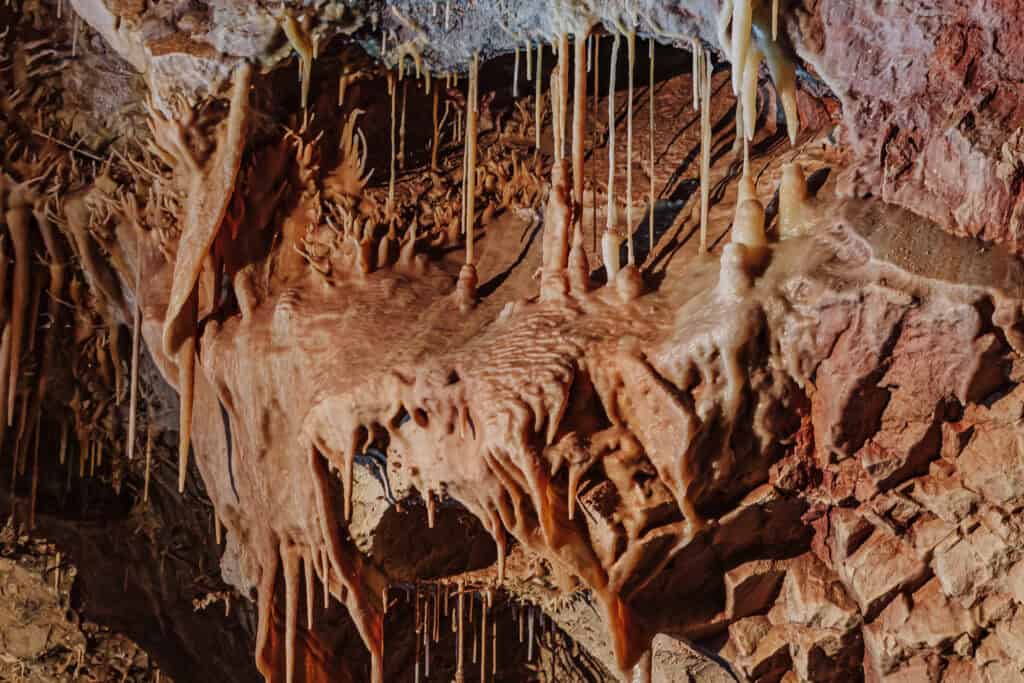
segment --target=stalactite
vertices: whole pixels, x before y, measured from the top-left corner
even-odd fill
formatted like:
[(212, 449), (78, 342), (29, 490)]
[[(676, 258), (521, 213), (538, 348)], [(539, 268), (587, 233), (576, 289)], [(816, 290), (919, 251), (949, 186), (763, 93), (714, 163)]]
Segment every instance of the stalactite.
[[(322, 580), (323, 596), (323, 609), (326, 611), (330, 606), (330, 590), (331, 568), (328, 559), (327, 550), (324, 545), (321, 549)], [(386, 611), (387, 597), (385, 586), (383, 604)]]
[(143, 502), (147, 503), (148, 499), (152, 458), (152, 453), (154, 440), (153, 427), (151, 422), (147, 424), (145, 456), (145, 469), (143, 493)]
[(753, 140), (756, 126), (757, 110), (757, 92), (758, 74), (762, 56), (756, 46), (751, 46), (747, 53), (747, 62), (745, 66), (741, 93), (742, 103), (744, 140)]
[(627, 261), (629, 266), (635, 266), (635, 260), (633, 230), (634, 226), (632, 209), (633, 205), (632, 163), (633, 129), (633, 106), (636, 34), (633, 29), (626, 33), (627, 43), (628, 80), (627, 93), (627, 128), (626, 135), (627, 139), (626, 160), (626, 199)]
[(338, 82), (338, 97), (337, 104), (339, 109), (343, 108), (347, 88), (349, 80), (349, 74), (343, 72), (339, 77)]
[(532, 54), (532, 47), (528, 41), (526, 41), (524, 49), (525, 53), (526, 69), (526, 77), (527, 81), (531, 81), (533, 79)]
[(14, 253), (14, 269), (11, 308), (11, 340), (8, 385), (8, 391), (6, 399), (7, 411), (7, 427), (13, 426), (13, 422), (20, 369), (20, 362), (26, 322), (26, 312), (29, 305), (30, 289), (29, 216), (27, 208), (20, 206), (9, 209), (6, 214), (7, 229), (11, 236)]
[(695, 37), (690, 40), (692, 45), (691, 56), (692, 73), (691, 82), (691, 86), (693, 101), (693, 108), (695, 112), (700, 110), (700, 100), (701, 96), (700, 85), (702, 78), (703, 69), (702, 65), (703, 57), (703, 47), (699, 39)]
[[(474, 665), (478, 662), (479, 636), (478, 631), (475, 626), (472, 629), (472, 652), (471, 661)], [(476, 600), (475, 595), (470, 595), (469, 614), (469, 623), (473, 624), (474, 621), (473, 616), (475, 610)]]
[(432, 631), (432, 638), (435, 643), (439, 642), (440, 638), (440, 623), (441, 601), (441, 589), (439, 584), (435, 583), (433, 596), (434, 604)]
[(541, 147), (542, 107), (543, 53), (543, 43), (538, 41), (537, 48), (536, 73), (535, 86), (534, 129), (535, 135), (535, 161), (539, 166), (539, 158)]
[(557, 159), (564, 158), (567, 135), (567, 126), (569, 95), (569, 85), (571, 53), (569, 47), (569, 35), (563, 32), (559, 39), (559, 64), (558, 68), (559, 76), (559, 90), (558, 94), (559, 104), (559, 138), (561, 147)]
[(513, 86), (512, 90), (513, 98), (519, 98), (519, 81), (520, 59), (520, 50), (517, 44), (514, 50)]
[(561, 109), (562, 102), (560, 98), (563, 60), (559, 59), (552, 70), (549, 85), (549, 98), (551, 103), (552, 117), (552, 148), (554, 161), (556, 165), (561, 162), (563, 148), (561, 139), (562, 129), (561, 123), (563, 116)]
[(107, 348), (114, 373), (115, 383), (115, 401), (117, 405), (121, 404), (124, 398), (125, 392), (125, 380), (123, 368), (123, 364), (121, 363), (120, 350), (121, 325), (117, 321), (112, 321), (109, 325), (109, 331)]
[(134, 456), (137, 421), (138, 397), (138, 377), (140, 356), (142, 291), (142, 240), (140, 234), (136, 257), (135, 288), (135, 304), (133, 312), (133, 323), (130, 386), (129, 393), (129, 422), (127, 440), (127, 457), (130, 462)]
[(422, 636), (424, 647), (424, 670), (425, 676), (429, 678), (430, 674), (431, 649), (430, 615), (429, 595), (424, 604), (426, 608), (423, 623), (423, 632)]
[[(178, 388), (180, 396), (179, 425), (179, 466), (178, 487), (179, 493), (184, 493), (186, 480), (190, 449), (195, 380), (195, 358), (196, 340), (194, 332), (183, 341), (177, 355), (178, 373)], [(194, 289), (189, 302), (186, 306), (190, 311), (191, 320), (195, 321), (198, 292)], [(195, 322), (193, 322), (191, 329), (195, 330)]]
[(534, 640), (534, 611), (532, 606), (528, 607), (527, 620), (527, 662), (533, 662)]
[(285, 584), (285, 673), (286, 683), (292, 683), (295, 675), (295, 652), (298, 622), (298, 585), (299, 577), (298, 558), (294, 548), (282, 547), (280, 551), (282, 560)]
[(609, 282), (614, 279), (619, 269), (619, 240), (616, 234), (617, 222), (617, 213), (615, 203), (615, 88), (618, 52), (620, 43), (620, 35), (617, 31), (614, 36), (611, 57), (609, 76), (608, 99), (608, 169), (606, 229), (602, 237), (602, 256)]
[(300, 65), (301, 100), (303, 110), (307, 107), (309, 89), (310, 85), (312, 64), (315, 57), (314, 45), (305, 31), (291, 15), (286, 15), (283, 20), (282, 26), (288, 40), (299, 55)]
[(788, 135), (792, 145), (795, 145), (799, 127), (799, 120), (796, 97), (796, 66), (777, 42), (763, 41), (761, 46), (785, 114)]
[(418, 598), (414, 611), (414, 632), (413, 636), (414, 646), (414, 683), (420, 683), (420, 677), (421, 650), (423, 643), (421, 637), (419, 637), (420, 629), (419, 611)]
[(480, 681), (482, 683), (486, 680), (487, 670), (487, 638), (488, 610), (486, 601), (482, 601), (481, 610), (480, 647)]
[(469, 88), (470, 96), (467, 106), (467, 151), (466, 240), (466, 264), (474, 265), (474, 238), (477, 150), (478, 108), (479, 66), (479, 53), (474, 53), (471, 67)]
[[(575, 59), (572, 154), (573, 162), (573, 201), (575, 205), (582, 208), (584, 184), (584, 177), (586, 118), (586, 95), (587, 81), (585, 67), (586, 32), (576, 34), (574, 59)], [(577, 209), (574, 213), (575, 218), (574, 222), (579, 230), (582, 219), (581, 211)]]
[(701, 106), (701, 154), (700, 187), (700, 253), (707, 253), (707, 234), (710, 192), (710, 164), (711, 142), (710, 107), (710, 97), (713, 69), (709, 54), (703, 61), (703, 72), (701, 82), (702, 101)]
[(753, 6), (754, 0), (734, 0), (732, 22), (732, 52), (730, 57), (732, 64), (732, 86), (734, 95), (740, 96), (747, 57), (747, 53), (750, 46), (753, 15)]
[(649, 112), (649, 227), (648, 258), (653, 258), (654, 249), (655, 229), (655, 99), (654, 95), (655, 77), (655, 42), (653, 36), (649, 41), (649, 96), (648, 100)]
[(439, 170), (438, 162), (440, 141), (440, 129), (438, 116), (440, 88), (435, 88), (432, 97), (432, 120), (433, 124), (432, 131), (431, 158), (431, 169), (435, 171)]
[(59, 457), (59, 464), (64, 465), (66, 462), (68, 439), (68, 424), (66, 419), (62, 418), (60, 420), (60, 434)]
[[(594, 160), (592, 166), (596, 164), (596, 151), (598, 144), (599, 77), (600, 67), (600, 36), (593, 35), (594, 53), (592, 111), (591, 116), (593, 121), (592, 156)], [(596, 187), (596, 181), (593, 181), (595, 188), (592, 194), (592, 217), (593, 249), (596, 253), (598, 242), (598, 223), (597, 219), (598, 209), (598, 203)]]
[(406, 117), (408, 90), (408, 81), (404, 81), (402, 88), (402, 99), (400, 119), (398, 157), (399, 155), (399, 168), (404, 170), (405, 166), (405, 150), (406, 128)]
[(305, 578), (307, 622), (307, 629), (312, 632), (314, 628), (314, 593), (315, 589), (314, 580), (314, 570), (312, 556), (304, 556), (302, 559), (305, 572), (304, 578)]
[(461, 580), (457, 587), (457, 611), (456, 634), (456, 682), (461, 683), (465, 677), (464, 654), (464, 617), (465, 585)]
[(396, 139), (397, 110), (396, 109), (396, 86), (394, 74), (389, 71), (387, 77), (387, 83), (390, 100), (390, 139), (391, 149), (389, 182), (386, 209), (387, 216), (390, 221), (393, 217), (394, 213), (395, 193), (397, 144)]
[(771, 28), (773, 41), (778, 39), (779, 0), (772, 0), (772, 19)]

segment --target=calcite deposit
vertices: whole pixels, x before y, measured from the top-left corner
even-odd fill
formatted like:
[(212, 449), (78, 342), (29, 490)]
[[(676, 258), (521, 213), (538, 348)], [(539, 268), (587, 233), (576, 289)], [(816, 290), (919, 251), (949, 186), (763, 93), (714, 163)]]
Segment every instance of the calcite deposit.
[[(1024, 263), (1018, 257), (1020, 171), (1016, 88), (1022, 9), (1011, 3), (724, 0), (522, 3), (429, 1), (19, 0), (0, 6), (0, 438), (9, 528), (43, 539), (75, 563), (73, 609), (130, 637), (175, 681), (833, 681), (1024, 681), (1024, 431)], [(62, 681), (55, 654), (0, 639), (0, 661)], [(83, 658), (88, 642), (57, 647)]]

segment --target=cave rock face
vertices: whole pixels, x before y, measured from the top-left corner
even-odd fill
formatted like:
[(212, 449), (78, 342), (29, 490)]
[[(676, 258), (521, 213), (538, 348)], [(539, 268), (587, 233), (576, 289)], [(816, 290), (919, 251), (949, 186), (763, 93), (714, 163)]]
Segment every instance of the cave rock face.
[(793, 15), (800, 54), (840, 99), (844, 131), (856, 161), (849, 170), (849, 191), (861, 195), (869, 193), (908, 208), (962, 234), (1017, 245), (1024, 231), (1021, 209), (1022, 150), (1021, 127), (1024, 123), (1020, 86), (1024, 59), (1019, 4), (1011, 2), (978, 3), (956, 0), (930, 4), (927, 9), (917, 2), (856, 3), (822, 0), (808, 3)]
[[(0, 207), (15, 250), (13, 386), (0, 392), (13, 405), (32, 283), (29, 245), (35, 232), (52, 248), (51, 211), (111, 329), (133, 319), (159, 373), (181, 395), (179, 489), (195, 464), (226, 537), (222, 574), (259, 605), (255, 665), (266, 680), (398, 680), (431, 668), (463, 681), (471, 664), (526, 679), (550, 662), (554, 679), (817, 681), (1011, 681), (1024, 679), (1024, 365), (1024, 267), (1014, 255), (1020, 230), (1023, 8), (1011, 3), (842, 1), (770, 2), (638, 2), (629, 17), (616, 2), (480, 3), (453, 8), (447, 3), (160, 3), (72, 0), (73, 7), (118, 54), (148, 79), (146, 151), (130, 182), (107, 168), (51, 207), (28, 173), (0, 181)], [(567, 159), (569, 36), (630, 20), (638, 33), (699, 51), (693, 72), (703, 79), (702, 142), (678, 168), (655, 169), (651, 130), (651, 185), (701, 156), (701, 235), (656, 227), (653, 191), (645, 255), (634, 264), (635, 224), (621, 233), (615, 199), (615, 99), (610, 102), (608, 209), (598, 208), (599, 183), (580, 177), (587, 126), (580, 124)], [(469, 105), (452, 79), (432, 92), (434, 157), (401, 179), (411, 74), (473, 66), (470, 92), (478, 95), (480, 59), (519, 49), (557, 34), (561, 46), (549, 93), (556, 133), (492, 92)], [(840, 103), (840, 194), (811, 192), (799, 164), (781, 164), (803, 123), (801, 158), (824, 158), (832, 97)], [(467, 172), (437, 161), (439, 91), (464, 145)], [(328, 45), (346, 56), (324, 92), (312, 92), (313, 64)], [(370, 147), (359, 121), (375, 143), (389, 139), (390, 187), (371, 185)], [(750, 154), (781, 187), (765, 212), (751, 174)], [(717, 54), (742, 63), (728, 78), (712, 69)], [(585, 79), (583, 40), (576, 42), (574, 85)], [(758, 88), (762, 55), (778, 91)], [(493, 142), (477, 153), (478, 114)], [(688, 223), (675, 187), (672, 224)], [(737, 160), (727, 160), (721, 131), (729, 127)], [(583, 120), (587, 93), (579, 89), (574, 122)], [(706, 250), (708, 220), (723, 229)], [(527, 651), (507, 654), (515, 630)], [(382, 77), (372, 60), (401, 68)], [(771, 133), (752, 130), (772, 113)], [(690, 103), (675, 94), (672, 116)], [(626, 196), (628, 219), (641, 202)]]

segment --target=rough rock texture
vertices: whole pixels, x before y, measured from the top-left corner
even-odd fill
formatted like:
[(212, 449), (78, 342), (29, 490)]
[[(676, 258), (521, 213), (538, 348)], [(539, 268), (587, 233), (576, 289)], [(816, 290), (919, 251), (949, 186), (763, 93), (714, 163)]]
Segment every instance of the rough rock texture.
[(1020, 85), (1024, 60), (1020, 16), (1024, 8), (1019, 2), (977, 2), (954, 0), (930, 3), (925, 7), (915, 1), (854, 3), (843, 0), (817, 0), (799, 4), (789, 21), (799, 52), (842, 103), (844, 133), (856, 162), (849, 168), (849, 191), (858, 195), (869, 194), (909, 208), (961, 234), (1017, 246), (1024, 233), (1021, 210), (1022, 150), (1021, 127), (1024, 122)]
[[(0, 612), (0, 680), (30, 683), (48, 683), (52, 681), (77, 681), (101, 683), (116, 680), (133, 683), (149, 683), (157, 675), (158, 669), (148, 654), (128, 639), (82, 618), (73, 605), (72, 591), (77, 571), (52, 545), (38, 540), (32, 541), (26, 536), (17, 539), (10, 525), (0, 531)], [(165, 674), (161, 680), (172, 681)]]
[[(14, 518), (41, 529), (76, 558), (88, 612), (132, 635), (178, 679), (253, 680), (393, 680), (423, 677), (575, 681), (641, 676), (667, 681), (1015, 680), (1023, 675), (1024, 483), (1021, 448), (1024, 268), (1007, 247), (987, 248), (941, 228), (1011, 243), (1017, 232), (1014, 89), (985, 86), (1015, 72), (1011, 6), (918, 8), (902, 3), (783, 3), (781, 40), (768, 38), (768, 3), (753, 8), (753, 44), (786, 58), (791, 38), (807, 67), (800, 97), (801, 149), (791, 153), (778, 123), (793, 103), (762, 86), (749, 168), (744, 170), (728, 73), (710, 74), (711, 254), (696, 253), (697, 120), (689, 118), (689, 62), (672, 49), (659, 52), (658, 132), (624, 143), (623, 122), (583, 125), (586, 178), (574, 177), (549, 140), (558, 120), (534, 122), (529, 100), (508, 101), (509, 57), (484, 65), (473, 263), (460, 230), (460, 129), (437, 125), (440, 159), (428, 160), (433, 120), (462, 121), (463, 91), (382, 72), (354, 44), (391, 66), (409, 59), (443, 71), (601, 21), (606, 29), (632, 20), (618, 3), (477, 4), (385, 3), (71, 2), (97, 34), (72, 20), (40, 39), (56, 7), (36, 3), (5, 32), (3, 122), (3, 269), (0, 405), (12, 462)], [(635, 27), (676, 46), (693, 34), (733, 55), (732, 2), (635, 3)], [(598, 225), (639, 215), (648, 181), (662, 183), (653, 216), (625, 227), (638, 263), (612, 273), (597, 250)], [(125, 327), (136, 313), (146, 349), (134, 461), (121, 457), (129, 415)], [(632, 171), (635, 191), (607, 216), (604, 155), (615, 130), (618, 172)], [(823, 81), (840, 100), (846, 145), (829, 145), (832, 105), (817, 100)], [(187, 492), (176, 509), (167, 447), (178, 437)], [(89, 96), (102, 68), (116, 74), (121, 93)], [(233, 596), (219, 576), (258, 606), (214, 617)], [(842, 164), (846, 188), (872, 199), (836, 198), (830, 167)], [(767, 201), (767, 244), (757, 243), (761, 205), (741, 199), (748, 191)], [(543, 70), (547, 84), (567, 83), (568, 49), (555, 72)], [(656, 178), (635, 151), (655, 145)], [(164, 379), (182, 395), (180, 412), (162, 389)], [(818, 171), (804, 182), (791, 157)], [(109, 54), (100, 37), (147, 81)]]

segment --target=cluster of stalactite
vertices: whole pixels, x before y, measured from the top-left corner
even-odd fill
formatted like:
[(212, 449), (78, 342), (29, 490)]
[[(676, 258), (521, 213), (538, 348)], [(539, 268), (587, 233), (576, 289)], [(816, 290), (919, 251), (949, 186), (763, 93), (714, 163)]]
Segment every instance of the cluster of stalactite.
[[(42, 406), (54, 399), (51, 374), (57, 349), (71, 340), (59, 331), (73, 328), (78, 351), (72, 393), (64, 396), (74, 413), (61, 418), (59, 457), (72, 473), (69, 443), (78, 443), (78, 474), (93, 473), (111, 450), (133, 459), (137, 441), (145, 442), (148, 468), (153, 432), (142, 419), (138, 374), (150, 246), (173, 266), (157, 354), (169, 360), (180, 396), (179, 488), (184, 491), (190, 452), (201, 322), (229, 310), (222, 292), (231, 289), (232, 304), (244, 319), (260, 305), (252, 287), (253, 261), (274, 243), (274, 276), (285, 282), (306, 277), (311, 269), (326, 282), (357, 282), (382, 269), (416, 278), (441, 247), (462, 248), (465, 260), (453, 292), (453, 306), (466, 311), (477, 303), (476, 242), (482, 229), (504, 210), (540, 204), (542, 197), (544, 111), (550, 111), (552, 181), (546, 208), (540, 300), (552, 301), (569, 294), (582, 297), (595, 288), (584, 244), (588, 92), (592, 72), (595, 116), (601, 51), (611, 41), (607, 136), (609, 179), (600, 251), (608, 282), (623, 302), (636, 299), (644, 290), (634, 243), (633, 165), (625, 165), (625, 227), (619, 224), (615, 154), (616, 66), (623, 37), (629, 62), (626, 124), (627, 156), (632, 157), (636, 22), (625, 15), (617, 26), (571, 25), (549, 41), (557, 62), (545, 92), (542, 84), (544, 44), (526, 44), (511, 85), (517, 96), (521, 82), (534, 82), (534, 107), (518, 104), (512, 120), (494, 132), (533, 140), (533, 150), (502, 156), (494, 145), (481, 145), (482, 106), (478, 56), (469, 65), (465, 94), (455, 74), (430, 77), (414, 48), (403, 49), (386, 77), (391, 101), (388, 187), (368, 187), (367, 144), (348, 94), (365, 75), (343, 72), (340, 77), (338, 149), (325, 150), (324, 125), (305, 112), (270, 143), (254, 112), (255, 68), (245, 62), (235, 66), (225, 106), (182, 102), (148, 108), (153, 143), (138, 153), (98, 160), (44, 130), (31, 131), (41, 145), (5, 144), (5, 179), (0, 193), (6, 242), (0, 262), (0, 294), (5, 314), (0, 353), (0, 429), (9, 429), (14, 477), (31, 475), (34, 508)], [(383, 680), (381, 621), (388, 597), (366, 590), (368, 571), (342, 550), (337, 521), (321, 499), (319, 550), (303, 555), (285, 543), (278, 550), (285, 577), (288, 633), (286, 680), (292, 680), (300, 566), (304, 567), (308, 597), (318, 574), (328, 597), (333, 593), (350, 608), (374, 659), (373, 680)], [(758, 65), (766, 58), (779, 91), (793, 141), (797, 131), (793, 68), (775, 42), (778, 3), (726, 2), (720, 21), (721, 45), (734, 64), (733, 87), (740, 99), (736, 122), (746, 141), (754, 135)], [(405, 111), (410, 89), (421, 89), (433, 99), (428, 196), (403, 193), (398, 173), (405, 167)], [(739, 271), (757, 261), (766, 245), (764, 211), (745, 163), (728, 264)], [(712, 51), (694, 40), (694, 106), (701, 111), (701, 250), (706, 252), (710, 188)], [(31, 83), (48, 75), (43, 65), (60, 61), (65, 49), (24, 42), (6, 56), (11, 84), (8, 109), (37, 105)], [(577, 567), (586, 584), (601, 595), (621, 669), (650, 670), (630, 631), (628, 610), (620, 596), (586, 567)], [(316, 47), (301, 21), (285, 15), (281, 27), (298, 56), (303, 110), (309, 102)], [(799, 230), (805, 190), (798, 166), (791, 168), (780, 198), (780, 234)], [(484, 515), (499, 547), (499, 583), (502, 578), (506, 530), (524, 531), (489, 508)], [(265, 643), (277, 564), (264, 568), (261, 589), (261, 643)], [(341, 450), (345, 519), (351, 514), (352, 467), (361, 442)], [(651, 231), (655, 201), (654, 114), (650, 106), (649, 201)], [(482, 611), (479, 643), (482, 678), (487, 672), (487, 610)], [(295, 205), (271, 231), (287, 184)], [(421, 613), (436, 634), (439, 607), (436, 596)], [(456, 590), (460, 661), (464, 589)], [(319, 455), (312, 455), (311, 477), (323, 477)], [(446, 156), (462, 143), (461, 169)], [(277, 676), (270, 662), (261, 662), (268, 680)], [(691, 513), (684, 491), (677, 496), (684, 513)], [(627, 243), (627, 263), (618, 259), (621, 243)], [(597, 191), (591, 193), (596, 236)], [(651, 81), (656, 37), (650, 37)], [(433, 521), (433, 492), (424, 488)], [(589, 142), (592, 154), (600, 144), (596, 134)], [(354, 418), (353, 433), (368, 429)], [(427, 667), (430, 638), (423, 638)], [(410, 58), (417, 78), (405, 71)]]
[[(102, 158), (82, 144), (69, 143), (68, 119), (62, 114), (61, 74), (78, 52), (78, 19), (65, 24), (67, 10), (30, 3), (6, 3), (0, 14), (5, 22), (0, 34), (0, 153), (0, 300), (2, 304), (2, 334), (0, 346), (0, 443), (10, 462), (6, 483), (14, 493), (27, 492), (28, 503), (22, 522), (34, 527), (42, 458), (53, 457), (67, 475), (59, 488), (68, 491), (74, 478), (101, 476), (119, 489), (127, 467), (122, 453), (131, 453), (135, 442), (125, 431), (123, 412), (134, 414), (139, 403), (137, 382), (138, 340), (132, 346), (125, 313), (130, 307), (116, 273), (134, 259), (112, 229), (125, 216), (139, 223), (135, 195), (119, 190), (114, 177), (128, 178), (137, 173), (154, 174), (154, 169), (108, 155)], [(147, 463), (152, 457), (153, 431), (146, 424)]]

